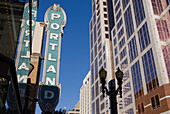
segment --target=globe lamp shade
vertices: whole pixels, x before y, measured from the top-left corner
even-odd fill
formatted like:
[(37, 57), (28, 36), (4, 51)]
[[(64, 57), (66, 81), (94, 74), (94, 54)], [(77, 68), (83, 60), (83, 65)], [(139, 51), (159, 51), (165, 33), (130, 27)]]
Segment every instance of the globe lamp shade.
[(118, 66), (118, 68), (115, 74), (116, 74), (116, 77), (118, 81), (121, 81), (123, 78), (123, 73), (119, 68)]
[(107, 71), (102, 67), (102, 68), (99, 72), (99, 74), (101, 81), (105, 80), (107, 75)]

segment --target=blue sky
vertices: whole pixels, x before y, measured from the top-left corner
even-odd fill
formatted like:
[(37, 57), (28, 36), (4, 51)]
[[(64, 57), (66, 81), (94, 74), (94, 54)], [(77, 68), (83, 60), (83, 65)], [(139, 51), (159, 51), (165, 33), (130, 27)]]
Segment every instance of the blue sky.
[[(89, 42), (89, 24), (91, 17), (91, 0), (38, 0), (40, 1), (37, 21), (41, 21), (44, 22), (44, 15), (47, 9), (55, 3), (60, 5), (65, 11), (67, 16), (67, 22), (65, 27), (63, 36), (62, 41), (61, 55), (60, 68), (60, 74), (59, 81), (61, 84), (61, 94), (59, 103), (56, 108), (57, 109), (58, 109), (66, 107), (66, 110), (72, 110), (79, 99), (79, 94), (83, 81), (84, 78), (90, 69), (90, 52), (89, 47), (90, 49)], [(37, 114), (39, 112), (39, 108), (38, 110)]]

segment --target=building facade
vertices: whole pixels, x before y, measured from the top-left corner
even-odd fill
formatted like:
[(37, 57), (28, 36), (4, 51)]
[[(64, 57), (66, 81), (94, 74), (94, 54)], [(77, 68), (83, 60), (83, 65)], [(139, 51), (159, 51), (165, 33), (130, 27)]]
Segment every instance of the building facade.
[(90, 27), (90, 59), (91, 79), (91, 103), (92, 110), (91, 114), (108, 114), (110, 113), (109, 104), (109, 97), (107, 96), (104, 98), (103, 98), (101, 86), (100, 82), (99, 73), (100, 70), (103, 66), (107, 71), (107, 75), (106, 82), (110, 81), (113, 77), (112, 56), (112, 52), (110, 36), (109, 29), (109, 25), (107, 9), (107, 0), (92, 0), (92, 17), (89, 25)]
[(90, 83), (91, 85), (90, 81), (91, 75), (91, 73), (90, 70), (83, 81), (83, 84), (81, 88), (80, 89), (80, 114), (91, 114), (91, 103), (90, 105), (91, 101), (91, 94)]
[(145, 114), (154, 113), (159, 113), (166, 114), (170, 113), (170, 92), (168, 89), (170, 86), (169, 79), (170, 81), (170, 18), (170, 9), (169, 0), (113, 0), (113, 12), (115, 25), (111, 31), (111, 35), (113, 51), (114, 71), (119, 67), (124, 72), (123, 85), (123, 98), (118, 98), (118, 112), (121, 114), (131, 114), (135, 113), (140, 114), (147, 113)]
[[(5, 108), (6, 108), (5, 104), (8, 90), (9, 82), (16, 78), (10, 69), (15, 68), (14, 63), (12, 66), (11, 63), (13, 62), (17, 45), (18, 38), (20, 30), (21, 20), (24, 8), (24, 3), (19, 2), (19, 0), (11, 0), (13, 1), (7, 0), (1, 0), (0, 3), (0, 113), (5, 113)], [(11, 80), (11, 78), (13, 75), (13, 79)]]
[(75, 106), (73, 110), (67, 112), (67, 114), (80, 114), (80, 101), (78, 101)]

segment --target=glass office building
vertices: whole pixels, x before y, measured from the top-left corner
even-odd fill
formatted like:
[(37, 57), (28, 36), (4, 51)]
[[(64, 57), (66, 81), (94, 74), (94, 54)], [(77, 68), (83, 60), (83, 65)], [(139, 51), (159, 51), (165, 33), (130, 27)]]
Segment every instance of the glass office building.
[(170, 88), (170, 25), (170, 9), (169, 0), (112, 0), (113, 4), (113, 10), (115, 26), (111, 29), (111, 36), (112, 42), (114, 70), (116, 70), (119, 66), (124, 73), (123, 84), (123, 98), (118, 98), (118, 112), (121, 114), (131, 114), (135, 113), (140, 114), (147, 113), (170, 113), (170, 106), (169, 102), (170, 98), (170, 91), (167, 90)]
[(99, 75), (99, 71), (103, 66), (107, 71), (107, 82), (111, 80), (113, 75), (112, 59), (112, 52), (110, 36), (109, 30), (109, 26), (107, 8), (107, 0), (92, 0), (92, 16), (91, 20), (89, 24), (90, 28), (90, 58), (91, 78), (91, 100), (92, 114), (110, 114), (109, 103), (109, 98), (108, 96), (104, 98), (103, 97), (102, 92)]

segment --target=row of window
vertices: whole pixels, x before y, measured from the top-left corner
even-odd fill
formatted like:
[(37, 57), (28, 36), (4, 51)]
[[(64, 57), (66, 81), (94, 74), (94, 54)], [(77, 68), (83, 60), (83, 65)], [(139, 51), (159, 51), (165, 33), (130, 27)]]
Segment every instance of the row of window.
[[(152, 97), (151, 98), (151, 103), (152, 109), (155, 109), (160, 107), (160, 102), (159, 97), (160, 96), (156, 95)], [(137, 105), (138, 113), (140, 114), (144, 114), (145, 111), (144, 106), (144, 102), (142, 102)]]
[[(140, 48), (142, 52), (150, 43), (150, 39), (148, 30), (147, 25), (147, 23), (146, 23), (139, 29), (138, 33)], [(137, 47), (136, 38), (135, 36), (129, 41), (128, 46), (128, 47), (130, 62), (131, 62), (138, 56), (138, 52)], [(121, 41), (119, 43), (119, 50), (124, 46), (125, 42), (125, 38), (123, 37)], [(113, 50), (115, 51), (115, 55), (117, 55), (118, 52), (117, 47)], [(118, 38), (122, 35), (119, 35), (121, 32), (122, 34), (121, 29), (119, 33), (118, 32)], [(117, 41), (115, 37), (114, 42), (115, 46), (117, 42)], [(125, 57), (121, 55), (122, 51), (120, 54), (120, 59), (121, 61), (122, 57)], [(123, 28), (122, 29), (123, 31)]]

